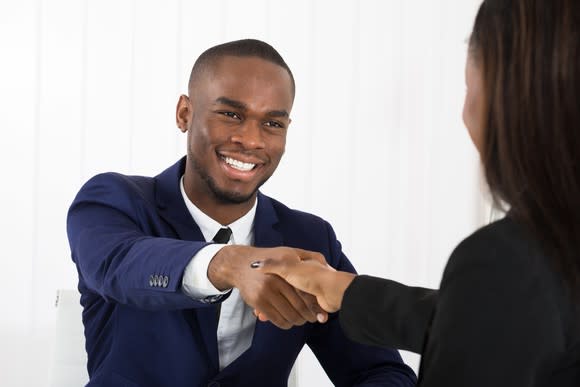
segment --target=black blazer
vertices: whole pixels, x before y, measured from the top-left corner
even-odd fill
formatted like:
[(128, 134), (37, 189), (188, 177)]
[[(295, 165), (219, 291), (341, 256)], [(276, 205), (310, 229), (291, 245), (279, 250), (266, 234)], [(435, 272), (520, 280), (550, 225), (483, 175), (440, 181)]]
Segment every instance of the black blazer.
[(445, 270), (439, 290), (405, 286), (396, 282), (368, 276), (358, 276), (345, 292), (340, 317), (341, 324), (347, 335), (362, 343), (395, 347), (421, 353), (422, 358), (419, 376), (419, 386), (471, 387), (566, 386), (580, 386), (580, 321), (578, 317), (578, 302), (573, 300), (565, 287), (561, 274), (554, 270), (536, 242), (514, 221), (507, 217), (479, 230), (462, 242), (452, 254)]

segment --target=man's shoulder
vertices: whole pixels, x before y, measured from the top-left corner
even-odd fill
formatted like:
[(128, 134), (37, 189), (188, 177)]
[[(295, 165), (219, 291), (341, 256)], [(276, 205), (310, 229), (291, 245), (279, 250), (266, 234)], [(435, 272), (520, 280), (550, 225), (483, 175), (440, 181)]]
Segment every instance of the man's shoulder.
[(305, 226), (311, 226), (326, 227), (330, 224), (326, 220), (319, 216), (311, 213), (289, 207), (289, 206), (273, 198), (261, 193), (260, 195), (261, 199), (269, 202), (276, 214), (280, 223), (301, 224)]
[(155, 178), (146, 176), (128, 175), (116, 172), (104, 172), (96, 175), (90, 178), (82, 187), (79, 191), (73, 203), (87, 202), (93, 202), (111, 205), (125, 203), (131, 206), (139, 202), (144, 203), (155, 203)]
[(116, 172), (105, 172), (96, 175), (89, 179), (83, 186), (82, 190), (99, 188), (104, 189), (109, 187), (117, 190), (142, 191), (152, 190), (155, 182), (155, 177), (132, 175), (128, 175)]
[(86, 182), (81, 189), (81, 192), (93, 191), (96, 190), (102, 194), (110, 192), (122, 195), (136, 195), (146, 197), (153, 197), (158, 186), (178, 184), (179, 178), (183, 172), (184, 159), (180, 159), (176, 164), (170, 166), (158, 175), (154, 176), (133, 175), (116, 172), (106, 172), (95, 175)]

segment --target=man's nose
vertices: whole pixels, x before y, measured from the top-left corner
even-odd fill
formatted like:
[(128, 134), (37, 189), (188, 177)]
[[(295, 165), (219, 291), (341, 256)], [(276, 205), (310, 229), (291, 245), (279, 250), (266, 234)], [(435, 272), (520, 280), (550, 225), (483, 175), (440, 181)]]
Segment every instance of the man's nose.
[(232, 142), (238, 143), (242, 145), (245, 149), (261, 149), (265, 147), (261, 123), (255, 120), (247, 120), (241, 124), (237, 131), (233, 134), (231, 138)]

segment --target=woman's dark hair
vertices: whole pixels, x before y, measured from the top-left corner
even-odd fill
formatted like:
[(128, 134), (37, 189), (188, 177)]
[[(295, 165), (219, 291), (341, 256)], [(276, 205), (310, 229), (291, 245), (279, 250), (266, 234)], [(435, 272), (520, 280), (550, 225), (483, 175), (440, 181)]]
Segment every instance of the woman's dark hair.
[(508, 203), (510, 216), (523, 225), (538, 239), (577, 295), (580, 285), (580, 0), (485, 0), (479, 9), (470, 41), (470, 53), (483, 71), (484, 87), (487, 113), (484, 125), (482, 159), (487, 181), (496, 203)]

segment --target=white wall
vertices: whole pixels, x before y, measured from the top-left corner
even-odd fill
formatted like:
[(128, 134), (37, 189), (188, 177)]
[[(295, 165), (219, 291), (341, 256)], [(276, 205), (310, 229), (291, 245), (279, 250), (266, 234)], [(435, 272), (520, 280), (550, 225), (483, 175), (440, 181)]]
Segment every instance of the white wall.
[[(70, 258), (65, 231), (66, 209), (83, 182), (95, 173), (112, 170), (134, 174), (155, 175), (184, 154), (184, 138), (174, 125), (174, 108), (179, 94), (185, 92), (191, 64), (204, 49), (221, 42), (246, 37), (262, 38), (275, 46), (293, 69), (298, 87), (285, 157), (275, 176), (262, 189), (293, 207), (317, 213), (332, 222), (345, 250), (359, 271), (418, 285), (437, 287), (446, 259), (455, 245), (485, 220), (477, 158), (460, 118), (464, 91), (463, 70), (467, 39), (479, 0), (279, 0), (211, 1), (163, 0), (1, 0), (0, 5), (0, 127), (2, 135), (0, 143), (0, 263), (3, 267), (0, 285), (0, 381), (3, 386), (45, 386), (52, 354), (54, 327), (54, 300), (56, 288), (76, 287), (76, 272)], [(330, 385), (312, 354), (305, 350), (299, 359), (298, 378), (301, 387)], [(419, 357), (405, 355), (415, 367)]]

